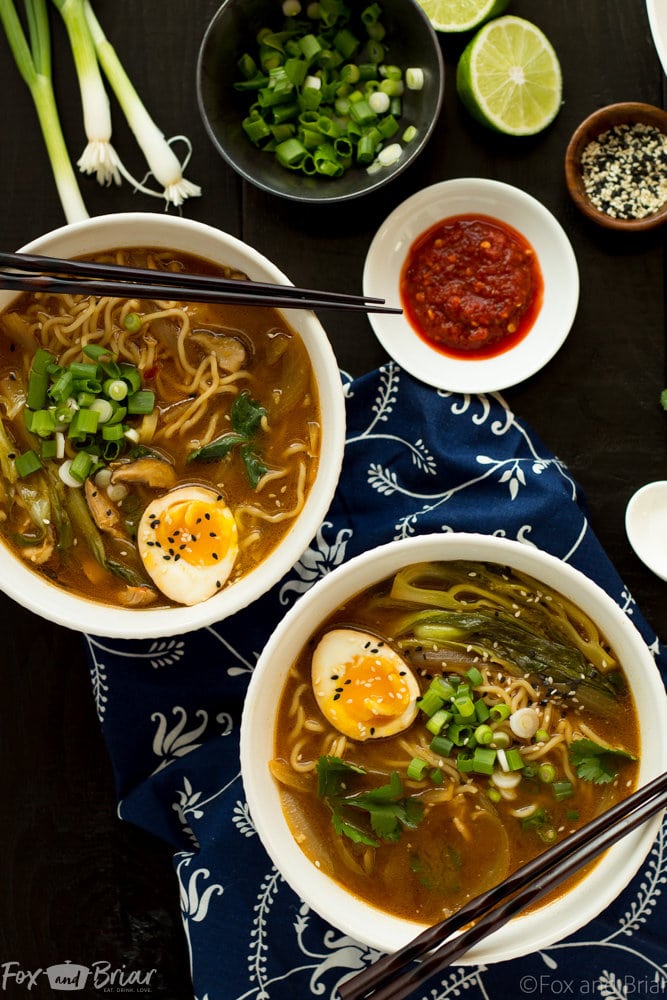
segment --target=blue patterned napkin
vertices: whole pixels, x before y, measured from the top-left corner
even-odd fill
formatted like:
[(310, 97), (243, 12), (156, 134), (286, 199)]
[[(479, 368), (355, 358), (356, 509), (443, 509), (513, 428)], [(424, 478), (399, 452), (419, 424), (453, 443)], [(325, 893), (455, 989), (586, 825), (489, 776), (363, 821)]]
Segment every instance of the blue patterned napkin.
[[(182, 912), (197, 1000), (280, 1000), (311, 997), (336, 998), (338, 986), (378, 955), (327, 925), (291, 891), (270, 862), (256, 834), (244, 798), (238, 755), (239, 724), (246, 686), (264, 642), (287, 609), (319, 578), (347, 559), (375, 545), (418, 533), (462, 530), (501, 535), (540, 547), (582, 569), (608, 591), (637, 625), (667, 677), (667, 652), (647, 625), (595, 537), (588, 520), (585, 503), (568, 470), (507, 407), (500, 395), (464, 396), (430, 389), (391, 363), (359, 379), (345, 379), (348, 431), (341, 481), (328, 516), (298, 564), (267, 596), (230, 620), (181, 637), (129, 642), (86, 637), (94, 695), (115, 773), (120, 815), (174, 845), (174, 864), (181, 891)], [(466, 994), (469, 1000), (544, 995), (624, 997), (667, 992), (667, 899), (660, 891), (667, 878), (667, 829), (664, 825), (653, 851), (628, 889), (601, 917), (568, 940), (527, 957), (491, 967), (469, 966), (450, 969), (414, 995), (434, 1000)]]

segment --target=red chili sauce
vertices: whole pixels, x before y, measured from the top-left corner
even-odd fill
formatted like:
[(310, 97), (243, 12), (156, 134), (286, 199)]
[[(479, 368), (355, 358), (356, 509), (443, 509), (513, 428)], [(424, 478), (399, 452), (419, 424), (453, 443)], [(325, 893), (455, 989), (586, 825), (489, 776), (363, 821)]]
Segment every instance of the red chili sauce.
[(445, 218), (420, 235), (411, 246), (402, 270), (400, 289), (404, 314), (419, 335), (432, 346), (448, 356), (481, 359), (497, 356), (515, 346), (532, 327), (542, 303), (543, 281), (538, 259), (531, 245), (521, 234), (505, 223), (487, 216), (470, 214)]

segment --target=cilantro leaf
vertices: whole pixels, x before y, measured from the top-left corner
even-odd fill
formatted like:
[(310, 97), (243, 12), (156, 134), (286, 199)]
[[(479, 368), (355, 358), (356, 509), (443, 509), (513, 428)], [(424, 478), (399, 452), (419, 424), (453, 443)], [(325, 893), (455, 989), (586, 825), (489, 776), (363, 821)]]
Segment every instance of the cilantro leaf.
[(325, 798), (340, 795), (345, 786), (345, 778), (351, 774), (362, 775), (367, 773), (365, 769), (334, 756), (321, 756), (317, 762), (318, 785), (318, 797)]
[(325, 756), (319, 758), (317, 766), (318, 778), (318, 795), (326, 803), (332, 814), (332, 823), (337, 834), (347, 836), (355, 842), (379, 847), (378, 839), (393, 842), (399, 839), (404, 829), (415, 829), (423, 817), (423, 805), (415, 799), (403, 796), (403, 786), (398, 772), (392, 772), (387, 783), (369, 790), (358, 792), (349, 789), (358, 776), (367, 774), (365, 769), (335, 757)]
[(581, 738), (572, 742), (569, 748), (569, 757), (580, 778), (598, 784), (603, 784), (612, 782), (618, 774), (621, 760), (637, 760), (634, 756), (623, 750), (601, 745), (588, 738)]

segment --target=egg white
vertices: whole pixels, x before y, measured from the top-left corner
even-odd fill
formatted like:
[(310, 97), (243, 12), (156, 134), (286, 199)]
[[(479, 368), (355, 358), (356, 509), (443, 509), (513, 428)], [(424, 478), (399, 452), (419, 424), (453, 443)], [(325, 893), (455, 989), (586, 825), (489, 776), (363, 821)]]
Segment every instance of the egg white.
[[(137, 544), (144, 567), (157, 587), (170, 599), (183, 605), (192, 605), (208, 599), (220, 589), (228, 579), (238, 555), (238, 529), (231, 510), (216, 491), (204, 487), (182, 486), (149, 503), (138, 525)], [(188, 518), (188, 531), (184, 520)], [(196, 519), (200, 524), (194, 525)]]
[(361, 741), (393, 735), (408, 728), (415, 719), (420, 689), (414, 674), (403, 658), (390, 646), (373, 634), (352, 628), (336, 628), (325, 633), (314, 651), (311, 671), (313, 689), (319, 708), (332, 725), (347, 737)]

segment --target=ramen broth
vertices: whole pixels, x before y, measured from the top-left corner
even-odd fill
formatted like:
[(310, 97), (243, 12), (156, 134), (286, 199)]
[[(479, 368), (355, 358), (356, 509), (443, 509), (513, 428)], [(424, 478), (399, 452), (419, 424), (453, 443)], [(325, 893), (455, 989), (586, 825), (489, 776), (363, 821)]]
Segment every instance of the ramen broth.
[[(242, 577), (268, 557), (291, 528), (301, 510), (317, 473), (320, 441), (320, 411), (314, 374), (302, 339), (278, 311), (270, 308), (171, 301), (146, 301), (41, 293), (21, 295), (0, 316), (0, 412), (3, 424), (0, 499), (2, 539), (26, 564), (65, 590), (106, 604), (141, 608), (190, 603), (187, 582), (170, 597), (150, 578), (136, 538), (139, 523), (150, 503), (178, 489), (187, 500), (193, 488), (203, 487), (226, 516), (228, 578), (219, 573), (213, 584), (215, 591)], [(15, 457), (29, 449), (39, 454), (40, 440), (26, 429), (25, 411), (31, 365), (39, 347), (52, 353), (59, 367), (91, 360), (82, 353), (86, 345), (100, 345), (119, 363), (137, 367), (143, 389), (155, 394), (152, 412), (125, 418), (130, 432), (125, 450), (116, 460), (100, 462), (107, 470), (76, 489), (59, 479), (57, 460), (41, 460), (41, 468), (24, 477), (16, 476)], [(166, 250), (134, 249), (97, 254), (86, 259), (162, 270), (194, 272), (244, 280), (245, 274), (190, 255)], [(239, 435), (227, 437), (239, 429), (234, 403), (245, 404)], [(203, 556), (193, 573), (220, 555), (214, 551)], [(65, 435), (65, 458), (74, 456), (77, 447)], [(224, 438), (224, 447), (217, 453), (209, 447)], [(180, 569), (172, 559), (169, 572)]]
[[(634, 703), (615, 655), (592, 621), (570, 601), (526, 575), (496, 565), (455, 561), (415, 565), (355, 596), (335, 611), (306, 646), (290, 671), (278, 709), (272, 772), (279, 785), (284, 814), (298, 845), (318, 868), (367, 902), (405, 919), (429, 924), (443, 918), (631, 792), (637, 782), (639, 735)], [(394, 683), (413, 675), (420, 695), (415, 720), (392, 736), (374, 736), (367, 695), (386, 724), (392, 712), (372, 685), (383, 673), (383, 655), (388, 647), (404, 659), (399, 678), (387, 668)], [(328, 717), (348, 698), (348, 711), (362, 718), (357, 739), (349, 735), (350, 723), (335, 715), (347, 736)], [(439, 707), (430, 694), (445, 682), (456, 694)], [(377, 677), (354, 677), (369, 653), (377, 666)], [(331, 656), (322, 649), (345, 639), (347, 653)], [(457, 716), (467, 699), (475, 708), (474, 718)], [(329, 702), (324, 691), (330, 679), (333, 693)], [(439, 729), (438, 711), (449, 714)], [(352, 704), (361, 689), (362, 707)]]

